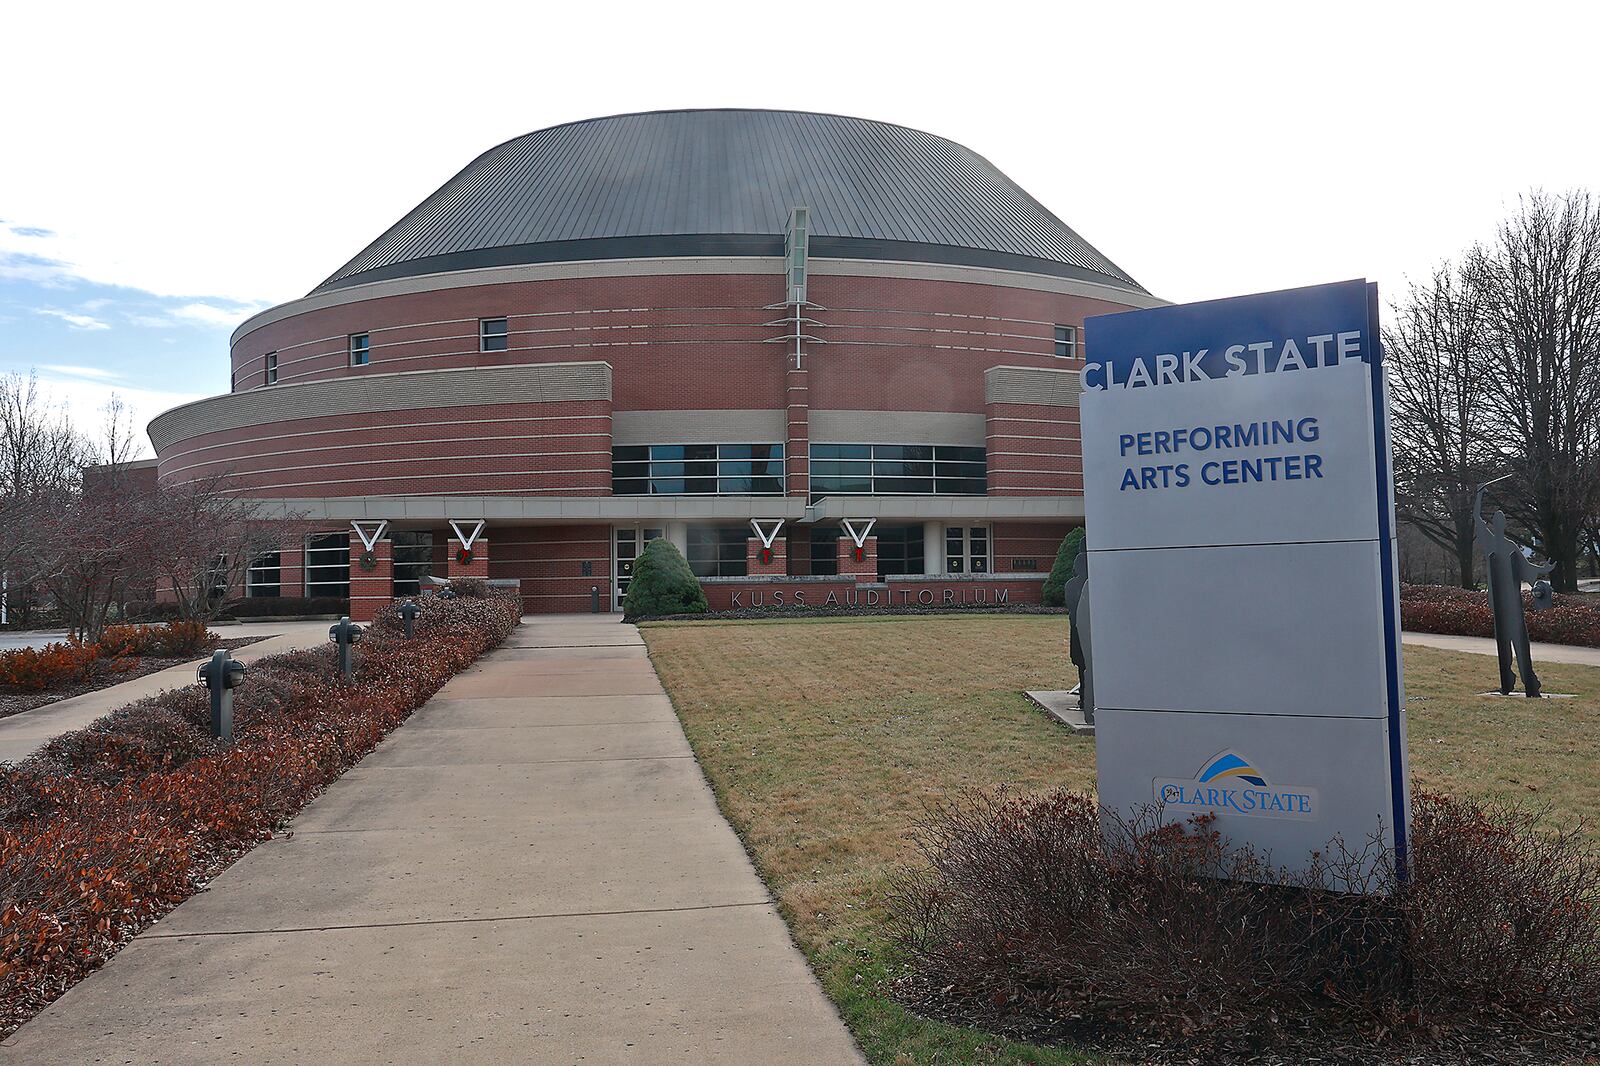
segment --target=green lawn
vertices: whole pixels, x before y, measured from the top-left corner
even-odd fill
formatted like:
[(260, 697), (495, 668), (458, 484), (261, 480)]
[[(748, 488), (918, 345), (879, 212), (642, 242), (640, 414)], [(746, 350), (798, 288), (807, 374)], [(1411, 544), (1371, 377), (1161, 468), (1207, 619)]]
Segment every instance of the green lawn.
[[(1073, 736), (1044, 717), (1020, 693), (1027, 689), (1067, 688), (1074, 682), (1064, 649), (1065, 619), (1058, 616), (991, 615), (810, 621), (657, 623), (642, 627), (649, 651), (724, 811), (743, 838), (815, 970), (873, 1063), (1068, 1063), (1105, 1061), (1073, 1051), (1022, 1045), (924, 1020), (888, 999), (882, 984), (896, 962), (885, 932), (886, 894), (894, 869), (915, 858), (910, 838), (925, 803), (961, 789), (1006, 784), (1021, 790), (1094, 785), (1094, 742)], [(1564, 817), (1595, 810), (1600, 794), (1593, 737), (1600, 735), (1600, 669), (1552, 664), (1539, 670), (1547, 691), (1579, 693), (1573, 700), (1525, 701), (1478, 697), (1496, 675), (1493, 658), (1407, 647), (1406, 656), (1412, 765), (1419, 784), (1459, 794), (1515, 793), (1549, 802)]]

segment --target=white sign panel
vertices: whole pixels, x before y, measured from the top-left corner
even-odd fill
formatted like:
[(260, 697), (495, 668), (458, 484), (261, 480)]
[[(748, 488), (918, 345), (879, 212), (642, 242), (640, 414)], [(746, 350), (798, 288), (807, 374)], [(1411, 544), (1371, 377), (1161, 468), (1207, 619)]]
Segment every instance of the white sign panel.
[(1357, 281), (1087, 319), (1082, 424), (1099, 791), (1102, 804), (1125, 812), (1157, 804), (1169, 820), (1211, 813), (1224, 836), (1271, 853), (1272, 862), (1296, 870), (1337, 836), (1356, 851), (1378, 838), (1403, 870), (1409, 809), (1386, 397), (1373, 285)]

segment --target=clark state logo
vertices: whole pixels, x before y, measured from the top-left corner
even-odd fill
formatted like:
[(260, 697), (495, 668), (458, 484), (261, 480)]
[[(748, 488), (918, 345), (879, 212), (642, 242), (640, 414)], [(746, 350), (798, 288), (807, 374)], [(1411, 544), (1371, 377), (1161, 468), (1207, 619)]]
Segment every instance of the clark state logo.
[(1257, 817), (1313, 820), (1318, 817), (1319, 807), (1316, 790), (1302, 786), (1269, 784), (1265, 774), (1236, 752), (1225, 750), (1207, 760), (1194, 778), (1180, 779), (1158, 778), (1153, 781), (1156, 800), (1167, 810), (1202, 812)]

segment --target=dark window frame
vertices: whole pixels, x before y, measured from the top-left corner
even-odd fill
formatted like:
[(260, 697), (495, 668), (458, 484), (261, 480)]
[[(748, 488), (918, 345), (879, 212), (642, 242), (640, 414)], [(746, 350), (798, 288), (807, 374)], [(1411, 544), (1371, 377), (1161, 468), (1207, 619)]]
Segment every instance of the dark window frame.
[(1055, 324), (1053, 333), (1054, 341), (1054, 356), (1058, 358), (1077, 358), (1079, 347), (1079, 331), (1077, 326), (1068, 324)]
[(675, 495), (714, 496), (782, 496), (785, 492), (784, 444), (774, 442), (752, 443), (627, 445), (613, 446), (612, 484), (614, 496)]
[(811, 444), (809, 465), (812, 501), (831, 495), (902, 495), (981, 496), (988, 494), (986, 448), (969, 446), (912, 444)]
[[(506, 316), (491, 318), (482, 318), (478, 319), (479, 329), (479, 353), (507, 351), (509, 347), (509, 321)], [(499, 331), (492, 331), (491, 327), (495, 324), (499, 325)]]

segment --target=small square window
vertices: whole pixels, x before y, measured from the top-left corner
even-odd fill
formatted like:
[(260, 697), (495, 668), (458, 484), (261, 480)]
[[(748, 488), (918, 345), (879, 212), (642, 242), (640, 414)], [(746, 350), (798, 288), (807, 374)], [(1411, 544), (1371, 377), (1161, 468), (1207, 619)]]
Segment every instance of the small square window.
[(479, 320), (480, 330), (480, 351), (484, 352), (499, 351), (505, 351), (508, 347), (508, 326), (506, 318), (488, 318)]
[(279, 372), (278, 367), (278, 354), (275, 352), (266, 353), (265, 360), (265, 383), (269, 385), (276, 384), (278, 381)]
[(1055, 325), (1054, 330), (1054, 356), (1064, 358), (1077, 358), (1077, 327), (1068, 325)]
[(369, 364), (370, 352), (369, 335), (365, 333), (349, 335), (349, 360), (351, 366), (360, 366)]

